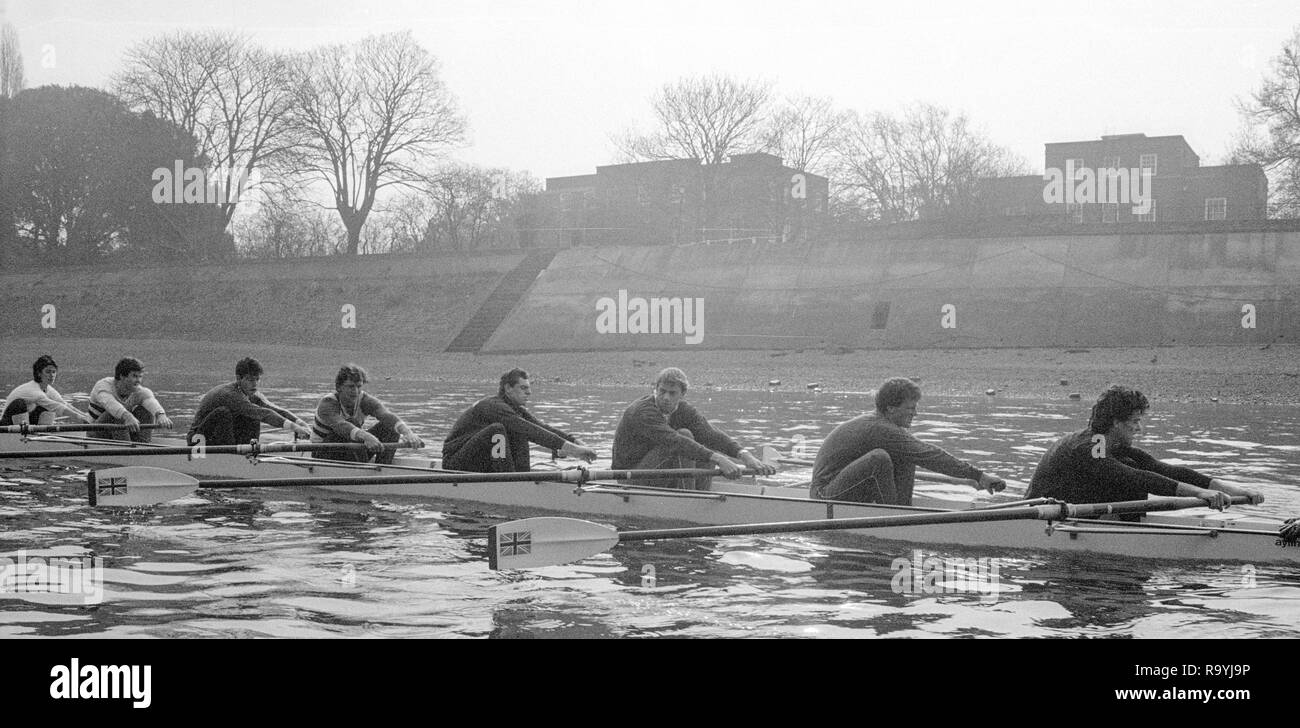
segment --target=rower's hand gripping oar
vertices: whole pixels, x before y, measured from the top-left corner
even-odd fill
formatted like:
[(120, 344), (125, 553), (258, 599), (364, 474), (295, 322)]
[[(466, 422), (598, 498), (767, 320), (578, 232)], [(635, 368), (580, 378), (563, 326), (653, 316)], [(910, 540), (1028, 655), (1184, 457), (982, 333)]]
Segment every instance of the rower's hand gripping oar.
[[(868, 517), (729, 525), (635, 531), (619, 531), (610, 527), (578, 519), (557, 517), (526, 518), (489, 527), (488, 542), (489, 567), (493, 570), (527, 568), (568, 563), (607, 551), (618, 543), (676, 538), (715, 537), (813, 531), (861, 529), (1036, 519), (1051, 521), (1099, 516), (1185, 509), (1205, 506), (1205, 501), (1195, 496), (1093, 504), (1070, 504), (1059, 502), (1036, 506)], [(1232, 497), (1232, 503), (1248, 503), (1248, 497)]]

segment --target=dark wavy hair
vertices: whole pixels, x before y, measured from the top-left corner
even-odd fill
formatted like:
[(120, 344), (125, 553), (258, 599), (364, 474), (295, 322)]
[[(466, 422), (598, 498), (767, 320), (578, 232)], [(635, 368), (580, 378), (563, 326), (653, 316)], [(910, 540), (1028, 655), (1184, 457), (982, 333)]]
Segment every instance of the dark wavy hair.
[(921, 398), (921, 391), (918, 385), (910, 379), (900, 377), (896, 377), (888, 380), (879, 387), (875, 396), (875, 405), (878, 412), (882, 414), (886, 412), (890, 406), (898, 406), (909, 400)]
[(1089, 428), (1093, 433), (1100, 434), (1108, 433), (1116, 422), (1126, 420), (1134, 415), (1146, 412), (1149, 406), (1149, 401), (1140, 391), (1119, 385), (1113, 385), (1098, 397), (1091, 410)]
[(259, 377), (263, 374), (263, 368), (258, 360), (250, 357), (246, 357), (237, 362), (235, 369), (235, 375), (237, 379), (246, 376), (244, 375)]
[(115, 374), (115, 379), (120, 380), (125, 378), (135, 371), (143, 371), (144, 367), (142, 363), (139, 359), (132, 357), (124, 357), (116, 364), (114, 372)]
[(335, 387), (337, 391), (346, 381), (353, 381), (359, 384), (365, 384), (368, 380), (368, 373), (361, 367), (353, 363), (347, 363), (341, 367), (336, 375), (335, 382)]
[(57, 370), (58, 366), (52, 356), (48, 354), (44, 354), (35, 361), (32, 367), (33, 381), (39, 382), (42, 370), (48, 366), (54, 366)]
[(524, 379), (529, 379), (528, 373), (524, 370), (520, 368), (514, 368), (500, 376), (498, 396), (505, 397), (505, 390), (518, 384), (518, 382)]

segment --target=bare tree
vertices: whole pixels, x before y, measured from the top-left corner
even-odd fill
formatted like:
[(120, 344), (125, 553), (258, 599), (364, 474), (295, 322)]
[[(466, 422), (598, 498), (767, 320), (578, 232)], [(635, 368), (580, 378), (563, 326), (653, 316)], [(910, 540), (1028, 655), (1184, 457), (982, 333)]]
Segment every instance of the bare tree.
[(766, 148), (783, 159), (785, 164), (793, 168), (826, 175), (831, 157), (852, 117), (846, 112), (835, 108), (831, 99), (824, 97), (817, 98), (804, 96), (786, 100), (768, 119)]
[(1238, 103), (1247, 126), (1231, 156), (1231, 163), (1256, 163), (1264, 167), (1269, 178), (1274, 199), (1273, 204), (1275, 214), (1288, 217), (1300, 216), (1300, 28), (1297, 28), (1278, 56), (1273, 59), (1271, 73), (1248, 101)]
[(253, 258), (292, 258), (336, 253), (342, 243), (343, 235), (337, 220), (325, 211), (314, 209), (304, 212), (293, 197), (278, 193), (264, 195), (252, 214), (241, 214), (234, 222), (233, 227), (239, 242), (240, 255)]
[(763, 131), (770, 111), (770, 84), (748, 81), (744, 82), (723, 76), (683, 78), (664, 87), (650, 100), (658, 128), (650, 133), (629, 132), (616, 142), (620, 150), (632, 161), (697, 158), (706, 164), (721, 164), (730, 153), (756, 151), (768, 146)]
[(425, 252), (433, 246), (429, 230), (434, 223), (437, 213), (433, 198), (426, 190), (414, 190), (403, 193), (381, 210), (377, 216), (382, 218), (380, 224), (386, 232), (389, 241), (389, 252)]
[(523, 236), (528, 226), (521, 216), (526, 215), (529, 196), (538, 193), (540, 185), (526, 174), (498, 168), (486, 168), (462, 164), (451, 164), (443, 167), (431, 176), (428, 192), (433, 208), (427, 227), (432, 242), (439, 248), (463, 251), (497, 247), (526, 247)]
[(838, 144), (836, 164), (841, 193), (865, 210), (868, 218), (886, 223), (958, 215), (969, 211), (978, 178), (1022, 173), (1027, 165), (971, 128), (966, 117), (933, 105), (923, 104), (912, 108), (900, 118), (881, 113), (853, 116)]
[(114, 91), (136, 110), (148, 110), (194, 136), (209, 167), (207, 183), (227, 190), (219, 224), (224, 232), (235, 213), (240, 197), (254, 189), (262, 179), (274, 178), (273, 169), (293, 143), (289, 118), (292, 98), (288, 91), (290, 76), (286, 58), (253, 45), (247, 38), (229, 33), (173, 33), (143, 41), (127, 51), (124, 70), (115, 78)]
[(348, 235), (347, 253), (357, 254), (362, 229), (381, 189), (394, 185), (418, 188), (424, 180), (419, 165), (462, 139), (466, 126), (451, 94), (440, 78), (436, 60), (406, 32), (368, 38), (349, 46), (337, 45), (314, 50), (298, 58), (293, 68), (294, 122), (302, 135), (293, 156), (292, 172), (310, 180), (326, 182), (333, 194), (333, 206), (338, 212)]
[(24, 65), (16, 31), (9, 22), (0, 23), (0, 97), (11, 98), (24, 89)]

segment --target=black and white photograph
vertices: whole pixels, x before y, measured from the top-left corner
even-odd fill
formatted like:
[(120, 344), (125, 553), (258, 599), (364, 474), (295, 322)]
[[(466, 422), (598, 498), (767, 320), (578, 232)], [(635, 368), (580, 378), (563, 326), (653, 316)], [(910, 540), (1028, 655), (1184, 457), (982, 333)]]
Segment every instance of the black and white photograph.
[(45, 646), (128, 639), (118, 665), (62, 652), (42, 680), (52, 705), (102, 700), (149, 710), (151, 675), (130, 657), (130, 643), (199, 644), (425, 640), (868, 640), (1219, 641), (1198, 661), (1147, 656), (1112, 668), (1084, 706), (1258, 701), (1267, 665), (1227, 648), (1244, 640), (1300, 637), (1300, 11), (1292, 1), (988, 2), (449, 0), (0, 0), (0, 636)]

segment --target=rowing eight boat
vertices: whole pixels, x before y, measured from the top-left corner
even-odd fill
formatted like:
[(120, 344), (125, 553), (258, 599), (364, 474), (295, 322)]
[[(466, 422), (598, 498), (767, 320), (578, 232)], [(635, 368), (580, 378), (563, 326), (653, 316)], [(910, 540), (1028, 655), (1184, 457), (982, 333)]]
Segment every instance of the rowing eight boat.
[[(873, 517), (946, 512), (970, 507), (971, 503), (918, 495), (915, 507), (810, 500), (805, 489), (715, 479), (711, 491), (688, 491), (654, 488), (615, 482), (574, 483), (537, 480), (522, 482), (479, 482), (457, 481), (381, 483), (365, 481), (385, 476), (431, 474), (445, 478), (450, 471), (437, 470), (429, 459), (402, 458), (394, 465), (352, 464), (280, 455), (264, 455), (248, 458), (225, 454), (185, 460), (174, 455), (76, 457), (77, 450), (110, 448), (159, 449), (175, 443), (139, 444), (68, 436), (28, 437), (0, 434), (0, 451), (59, 448), (68, 450), (69, 460), (106, 465), (151, 466), (175, 470), (197, 478), (248, 479), (347, 477), (355, 482), (321, 487), (324, 491), (368, 499), (402, 497), (472, 502), (537, 511), (601, 516), (614, 520), (632, 518), (710, 525)], [(1300, 544), (1279, 540), (1276, 520), (1203, 510), (1146, 517), (1141, 523), (1072, 519), (1044, 523), (1029, 521), (924, 524), (879, 528), (863, 534), (886, 540), (1025, 551), (1052, 550), (1109, 553), (1151, 559), (1300, 563)]]

